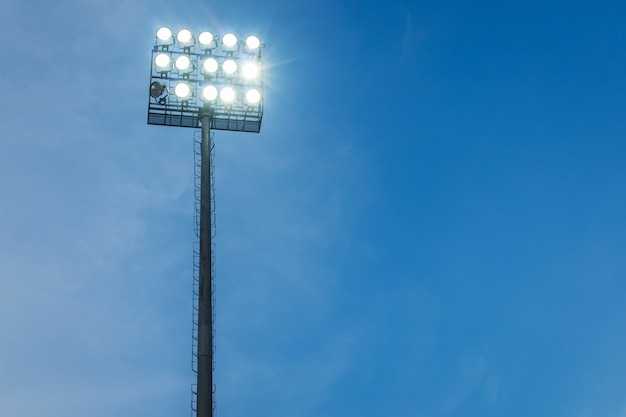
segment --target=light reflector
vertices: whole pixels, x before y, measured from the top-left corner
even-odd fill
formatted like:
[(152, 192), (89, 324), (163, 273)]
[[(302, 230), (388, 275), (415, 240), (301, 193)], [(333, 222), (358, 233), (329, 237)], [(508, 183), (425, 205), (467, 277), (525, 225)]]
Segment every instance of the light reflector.
[(165, 91), (165, 86), (157, 81), (156, 81), (151, 83), (150, 88), (150, 93), (151, 97), (156, 98), (160, 97)]

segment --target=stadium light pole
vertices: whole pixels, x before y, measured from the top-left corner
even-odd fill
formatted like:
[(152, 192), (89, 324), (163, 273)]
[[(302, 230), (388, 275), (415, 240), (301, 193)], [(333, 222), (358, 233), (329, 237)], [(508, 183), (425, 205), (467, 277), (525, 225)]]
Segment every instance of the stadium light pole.
[(175, 33), (169, 27), (161, 27), (156, 32), (155, 44), (152, 50), (147, 124), (201, 129), (200, 157), (200, 203), (199, 254), (197, 303), (194, 307), (194, 322), (193, 339), (198, 341), (193, 346), (193, 355), (197, 357), (197, 380), (196, 391), (192, 393), (192, 409), (198, 417), (212, 417), (215, 405), (213, 377), (214, 363), (214, 298), (212, 236), (213, 231), (212, 214), (211, 129), (241, 132), (259, 133), (263, 114), (263, 69), (261, 55), (262, 44), (257, 36), (249, 36), (244, 40), (239, 40), (235, 34), (227, 33), (220, 37), (208, 31), (200, 32), (196, 35), (188, 29), (184, 28)]

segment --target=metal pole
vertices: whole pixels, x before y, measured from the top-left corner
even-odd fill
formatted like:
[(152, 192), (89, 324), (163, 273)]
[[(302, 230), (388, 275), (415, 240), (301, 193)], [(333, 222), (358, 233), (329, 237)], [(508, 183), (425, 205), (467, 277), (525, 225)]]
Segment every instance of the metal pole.
[(210, 135), (211, 115), (207, 112), (200, 112), (200, 118), (202, 131), (201, 154), (200, 231), (200, 248), (198, 315), (198, 357), (197, 380), (197, 417), (213, 417), (213, 320), (212, 289), (213, 285), (212, 266), (213, 262), (212, 255), (211, 194), (211, 144)]

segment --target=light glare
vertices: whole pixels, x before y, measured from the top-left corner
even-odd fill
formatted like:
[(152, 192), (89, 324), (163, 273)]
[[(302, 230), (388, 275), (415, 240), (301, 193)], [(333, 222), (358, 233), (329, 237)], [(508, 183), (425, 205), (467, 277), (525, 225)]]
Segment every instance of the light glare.
[(157, 38), (162, 41), (166, 41), (170, 39), (172, 36), (172, 31), (167, 27), (162, 27), (157, 30)]
[(183, 71), (189, 69), (191, 64), (190, 58), (189, 57), (185, 55), (181, 55), (176, 59), (175, 64), (176, 68)]
[(224, 71), (228, 74), (233, 74), (237, 69), (237, 63), (233, 60), (229, 60), (231, 59), (224, 61), (223, 66)]
[(215, 73), (218, 69), (218, 62), (213, 58), (209, 58), (204, 61), (203, 66), (204, 71), (210, 73)]
[(222, 39), (223, 44), (227, 47), (230, 48), (234, 47), (237, 43), (237, 38), (234, 34), (230, 33), (226, 34)]
[(261, 96), (259, 91), (255, 89), (251, 89), (247, 91), (246, 96), (246, 101), (250, 104), (257, 104), (260, 102)]
[(218, 95), (218, 91), (216, 87), (211, 85), (209, 86), (204, 87), (203, 92), (203, 97), (205, 100), (212, 101), (216, 99)]
[(166, 53), (160, 53), (156, 55), (155, 59), (155, 63), (157, 67), (162, 68), (168, 68), (169, 66), (171, 61), (170, 56)]
[(220, 94), (220, 99), (226, 103), (230, 103), (234, 101), (236, 97), (236, 95), (234, 89), (230, 87), (225, 87), (221, 89)]
[(178, 32), (177, 36), (177, 40), (181, 43), (187, 43), (191, 41), (193, 36), (190, 30), (186, 29), (183, 29)]
[(214, 38), (211, 32), (206, 31), (201, 33), (198, 37), (198, 39), (199, 43), (205, 46), (209, 46), (213, 41)]
[(258, 68), (256, 64), (252, 62), (250, 62), (245, 64), (242, 68), (242, 72), (243, 76), (247, 79), (253, 79), (257, 78), (258, 74)]
[(254, 36), (248, 36), (246, 40), (246, 46), (250, 49), (252, 50), (256, 49), (260, 47), (260, 40), (258, 37)]
[(190, 86), (186, 83), (182, 82), (178, 84), (177, 84), (175, 88), (175, 93), (178, 98), (186, 98), (190, 96), (191, 92)]

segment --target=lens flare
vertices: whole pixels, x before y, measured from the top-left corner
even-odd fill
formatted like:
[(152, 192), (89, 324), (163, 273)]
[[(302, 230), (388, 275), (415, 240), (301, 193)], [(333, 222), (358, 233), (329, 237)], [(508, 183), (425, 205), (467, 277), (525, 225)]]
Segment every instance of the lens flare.
[(255, 79), (258, 77), (258, 73), (259, 73), (258, 67), (255, 63), (251, 62), (247, 62), (249, 63), (244, 64), (242, 68), (242, 73), (245, 79)]

